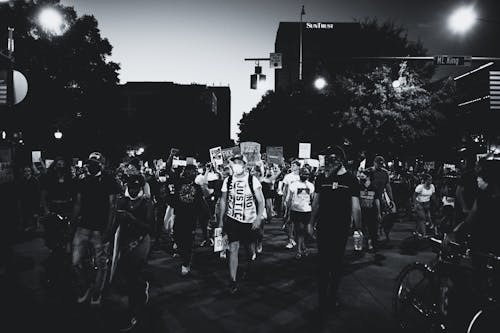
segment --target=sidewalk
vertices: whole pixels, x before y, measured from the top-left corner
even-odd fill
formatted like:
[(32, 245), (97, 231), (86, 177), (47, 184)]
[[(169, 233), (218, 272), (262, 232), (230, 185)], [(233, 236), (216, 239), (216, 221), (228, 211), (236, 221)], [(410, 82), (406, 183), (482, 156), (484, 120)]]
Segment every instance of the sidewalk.
[[(230, 296), (227, 291), (228, 274), (227, 263), (212, 252), (212, 248), (195, 248), (192, 277), (180, 277), (180, 261), (161, 251), (153, 252), (147, 272), (151, 285), (150, 300), (137, 332), (197, 332), (202, 331), (233, 332), (317, 332), (312, 314), (317, 305), (315, 271), (316, 250), (312, 248), (311, 255), (298, 262), (294, 257), (296, 252), (285, 248), (286, 237), (281, 228), (281, 220), (275, 219), (272, 224), (266, 225), (266, 234), (264, 240), (264, 251), (253, 264), (249, 279), (241, 283), (241, 293), (237, 296)], [(428, 249), (414, 255), (401, 254), (399, 247), (401, 241), (411, 235), (413, 224), (409, 222), (401, 222), (396, 224), (391, 235), (391, 249), (382, 249), (377, 255), (369, 254), (358, 256), (353, 254), (352, 238), (348, 242), (344, 274), (340, 287), (340, 294), (345, 307), (329, 318), (325, 332), (336, 332), (395, 331), (392, 316), (392, 294), (395, 279), (402, 268), (407, 264), (417, 260), (427, 262), (434, 256)], [(126, 298), (119, 293), (119, 286), (115, 286), (105, 297), (103, 310), (94, 311), (83, 307), (55, 302), (48, 297), (40, 281), (40, 275), (43, 271), (42, 264), (49, 254), (40, 237), (17, 244), (14, 248), (17, 266), (14, 279), (9, 281), (2, 277), (2, 290), (15, 299), (3, 298), (10, 307), (9, 318), (18, 325), (19, 331), (48, 330), (94, 331), (99, 328), (107, 332), (113, 332), (120, 320), (126, 305)], [(243, 250), (239, 261), (245, 258)]]

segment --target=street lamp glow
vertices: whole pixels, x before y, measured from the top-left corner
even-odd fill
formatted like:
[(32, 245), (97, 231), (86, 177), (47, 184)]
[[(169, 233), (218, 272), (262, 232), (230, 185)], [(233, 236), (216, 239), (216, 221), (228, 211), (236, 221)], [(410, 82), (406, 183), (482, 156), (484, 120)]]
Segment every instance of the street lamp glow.
[(54, 135), (55, 139), (59, 140), (60, 139), (61, 139), (63, 135), (61, 131), (60, 130), (56, 130), (58, 131), (54, 132)]
[(399, 79), (398, 80), (394, 80), (392, 83), (393, 88), (396, 89), (400, 88), (401, 87), (401, 83)]
[(477, 15), (473, 7), (469, 6), (470, 7), (462, 7), (456, 10), (450, 17), (448, 23), (451, 30), (456, 33), (463, 33), (470, 29), (475, 23), (477, 19)]
[(46, 7), (39, 12), (38, 18), (38, 22), (41, 27), (48, 33), (58, 36), (62, 35), (67, 29), (67, 24), (61, 12), (55, 8), (51, 7)]
[(317, 78), (314, 82), (314, 85), (316, 89), (321, 90), (325, 88), (327, 84), (326, 80), (324, 78), (320, 77), (321, 78)]

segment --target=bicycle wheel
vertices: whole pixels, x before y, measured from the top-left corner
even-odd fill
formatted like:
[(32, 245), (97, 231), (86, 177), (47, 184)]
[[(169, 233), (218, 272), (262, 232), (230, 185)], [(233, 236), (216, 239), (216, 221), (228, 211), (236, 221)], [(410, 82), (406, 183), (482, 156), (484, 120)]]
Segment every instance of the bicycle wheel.
[(482, 333), (491, 332), (493, 327), (497, 327), (500, 322), (500, 306), (495, 306), (497, 307), (492, 307), (485, 310), (482, 309), (475, 313), (470, 322), (468, 326), (467, 333)]
[(407, 332), (431, 332), (435, 331), (436, 323), (434, 323), (436, 310), (435, 305), (436, 296), (431, 279), (431, 273), (424, 264), (414, 263), (405, 267), (398, 276), (396, 286), (393, 295), (393, 309), (396, 321), (401, 329)]

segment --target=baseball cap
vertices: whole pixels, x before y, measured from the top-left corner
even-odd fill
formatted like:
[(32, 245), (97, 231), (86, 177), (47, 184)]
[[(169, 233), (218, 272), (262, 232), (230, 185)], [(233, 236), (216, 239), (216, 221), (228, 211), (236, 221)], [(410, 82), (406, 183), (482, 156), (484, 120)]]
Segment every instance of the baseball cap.
[(88, 160), (94, 160), (100, 162), (101, 164), (105, 164), (105, 159), (103, 155), (99, 152), (92, 152), (89, 156)]
[(374, 162), (377, 163), (381, 164), (385, 164), (385, 160), (383, 156), (378, 155), (378, 156), (375, 157)]
[(241, 155), (242, 154), (237, 154), (230, 158), (230, 162), (231, 161), (233, 162), (237, 160), (241, 161), (246, 164), (247, 162), (245, 156)]
[(333, 158), (333, 156), (334, 156), (343, 161), (347, 160), (346, 159), (346, 155), (345, 152), (340, 146), (334, 145), (335, 146), (330, 146), (326, 149), (324, 154), (325, 156), (325, 160), (329, 160)]

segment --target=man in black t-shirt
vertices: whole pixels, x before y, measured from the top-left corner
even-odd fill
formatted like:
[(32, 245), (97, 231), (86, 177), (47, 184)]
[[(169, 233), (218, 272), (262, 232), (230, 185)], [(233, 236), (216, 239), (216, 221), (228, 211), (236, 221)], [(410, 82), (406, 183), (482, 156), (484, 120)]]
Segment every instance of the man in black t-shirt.
[[(79, 291), (78, 303), (85, 303), (91, 292), (91, 305), (100, 305), (107, 272), (107, 250), (111, 236), (111, 230), (116, 212), (116, 198), (121, 189), (114, 176), (104, 173), (105, 160), (101, 153), (95, 152), (89, 156), (88, 167), (89, 175), (78, 184), (73, 216), (74, 221), (79, 215), (81, 219), (73, 239), (73, 254), (72, 263), (77, 275)], [(92, 245), (94, 257), (98, 270), (91, 290), (82, 268), (82, 262), (86, 254), (86, 247), (89, 243)]]
[(335, 146), (328, 151), (325, 158), (325, 174), (317, 177), (315, 185), (315, 193), (312, 210), (311, 221), (307, 228), (310, 234), (317, 230), (318, 259), (319, 307), (321, 319), (325, 319), (330, 301), (337, 307), (338, 306), (337, 295), (338, 286), (340, 281), (342, 265), (347, 240), (350, 234), (352, 219), (357, 230), (361, 229), (361, 211), (359, 199), (360, 191), (360, 185), (355, 177), (344, 168), (345, 154), (340, 147)]

